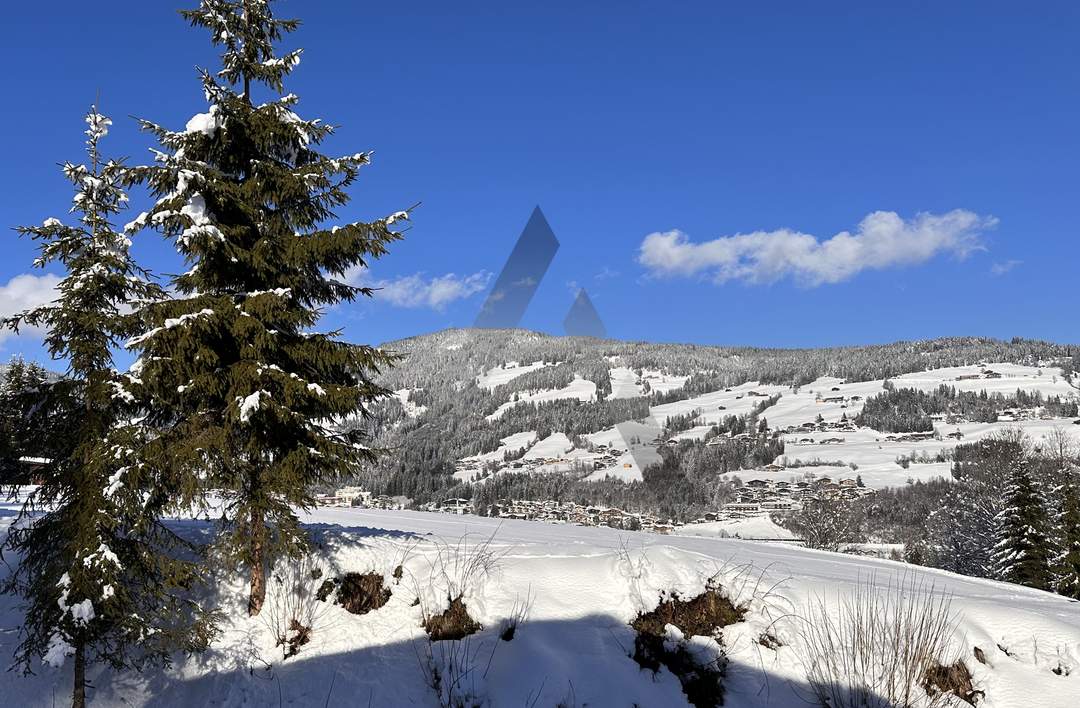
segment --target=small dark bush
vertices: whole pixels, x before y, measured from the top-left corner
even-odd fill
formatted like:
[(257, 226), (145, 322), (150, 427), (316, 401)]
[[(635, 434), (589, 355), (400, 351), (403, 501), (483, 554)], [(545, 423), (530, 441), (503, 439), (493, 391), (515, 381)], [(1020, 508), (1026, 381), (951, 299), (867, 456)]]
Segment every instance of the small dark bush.
[(287, 659), (297, 654), (301, 646), (305, 645), (310, 642), (313, 628), (303, 625), (295, 619), (292, 619), (289, 624), (289, 631), (287, 635), (278, 645), (285, 645), (284, 658)]
[(935, 661), (926, 667), (924, 674), (924, 688), (931, 697), (938, 694), (951, 693), (972, 705), (976, 704), (979, 698), (985, 695), (982, 691), (974, 690), (971, 673), (964, 662), (958, 659), (952, 665), (943, 665)]
[(741, 621), (745, 613), (715, 589), (711, 588), (689, 600), (682, 600), (675, 594), (661, 601), (654, 611), (639, 614), (631, 624), (637, 633), (633, 658), (641, 667), (656, 672), (663, 665), (678, 677), (689, 702), (697, 708), (715, 708), (723, 703), (723, 678), (727, 662), (715, 660), (703, 665), (684, 647), (665, 648), (665, 627), (670, 624), (676, 627), (688, 638), (695, 636), (708, 636), (722, 643), (722, 638), (718, 633), (722, 627)]
[(683, 601), (675, 593), (662, 601), (654, 611), (640, 614), (630, 625), (640, 633), (663, 636), (665, 626), (669, 624), (676, 626), (687, 636), (713, 636), (717, 629), (741, 621), (745, 613), (715, 589), (709, 589), (690, 600)]
[(332, 578), (324, 581), (320, 586), (316, 593), (316, 600), (324, 603), (333, 592), (337, 584), (337, 580)]
[(427, 618), (424, 623), (424, 627), (432, 641), (449, 640), (457, 640), (462, 639), (481, 630), (482, 626), (470, 617), (463, 600), (459, 597), (452, 600), (449, 606), (444, 612)]
[(324, 581), (316, 593), (316, 600), (326, 602), (335, 591), (337, 591), (335, 602), (353, 614), (361, 615), (380, 608), (390, 599), (391, 591), (385, 587), (382, 575), (375, 573), (362, 573), (350, 572), (339, 578), (331, 578)]
[(766, 648), (774, 650), (784, 645), (772, 633), (766, 632), (759, 636), (758, 640), (758, 644)]

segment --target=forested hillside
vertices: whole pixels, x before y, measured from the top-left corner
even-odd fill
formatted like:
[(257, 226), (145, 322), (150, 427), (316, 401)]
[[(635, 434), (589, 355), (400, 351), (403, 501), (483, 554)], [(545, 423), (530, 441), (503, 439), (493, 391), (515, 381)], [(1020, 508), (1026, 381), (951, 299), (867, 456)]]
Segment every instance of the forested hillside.
[[(1080, 347), (1019, 339), (1010, 341), (963, 337), (830, 349), (773, 349), (647, 343), (551, 336), (523, 330), (448, 330), (384, 344), (403, 357), (398, 365), (382, 372), (378, 382), (396, 393), (379, 407), (370, 421), (379, 445), (396, 451), (358, 479), (378, 493), (406, 496), (417, 502), (463, 493), (460, 478), (454, 478), (455, 461), (502, 451), (504, 438), (532, 430), (541, 441), (554, 433), (564, 433), (577, 450), (590, 444), (585, 437), (629, 421), (642, 421), (681, 402), (753, 382), (773, 395), (789, 394), (826, 377), (848, 384), (891, 379), (916, 372), (1005, 361), (1032, 367), (1054, 367), (1065, 383), (1080, 364)], [(699, 408), (653, 421), (660, 433), (672, 434), (711, 419)], [(722, 404), (707, 412), (717, 417), (712, 432), (750, 414), (749, 407), (729, 415)], [(934, 394), (935, 402), (948, 394), (953, 409), (973, 396), (956, 399), (956, 392)], [(977, 396), (965, 406), (983, 411), (1002, 405), (979, 404)], [(771, 401), (754, 404), (763, 418), (768, 418)], [(765, 401), (766, 393), (751, 391), (746, 400)], [(864, 415), (886, 415), (876, 408)], [(888, 411), (899, 410), (887, 402)]]

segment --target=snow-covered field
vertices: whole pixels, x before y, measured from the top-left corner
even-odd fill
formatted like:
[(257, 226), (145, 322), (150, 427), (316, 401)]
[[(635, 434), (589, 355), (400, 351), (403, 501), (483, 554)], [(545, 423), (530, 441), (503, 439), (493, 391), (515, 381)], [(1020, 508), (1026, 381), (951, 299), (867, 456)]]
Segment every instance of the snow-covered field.
[[(628, 624), (639, 612), (654, 609), (663, 591), (695, 596), (712, 577), (732, 600), (748, 609), (744, 620), (723, 629), (722, 639), (729, 657), (725, 706), (806, 706), (806, 656), (801, 612), (807, 602), (821, 596), (832, 606), (867, 584), (881, 589), (913, 577), (933, 585), (933, 594), (950, 596), (958, 625), (953, 640), (956, 655), (968, 665), (985, 708), (1072, 708), (1080, 694), (1080, 605), (1052, 594), (880, 560), (812, 551), (784, 544), (755, 543), (728, 539), (620, 533), (612, 530), (434, 514), (322, 508), (303, 519), (322, 546), (320, 561), (329, 574), (349, 571), (382, 573), (393, 594), (384, 606), (365, 615), (351, 615), (336, 604), (320, 607), (310, 643), (286, 661), (271, 637), (268, 611), (255, 620), (245, 617), (240, 580), (221, 585), (217, 605), (228, 615), (220, 638), (204, 656), (178, 660), (170, 670), (117, 674), (97, 666), (91, 672), (91, 707), (146, 706), (438, 706), (436, 694), (428, 684), (429, 654), (445, 672), (451, 654), (467, 674), (458, 686), (486, 706), (687, 706), (678, 680), (664, 668), (654, 675), (631, 659), (635, 634)], [(485, 551), (496, 561), (490, 571), (478, 573), (462, 587), (467, 610), (484, 628), (466, 641), (429, 643), (421, 624), (423, 610), (438, 611), (446, 606), (447, 584), (461, 575), (442, 561)], [(0, 675), (3, 704), (29, 708), (63, 705), (70, 693), (71, 663), (59, 669), (44, 667), (28, 678), (11, 671)], [(0, 654), (10, 653), (17, 639), (18, 614), (11, 598), (0, 598)], [(510, 641), (499, 640), (500, 628), (523, 602), (529, 613)], [(713, 638), (694, 638), (695, 651), (716, 651)], [(770, 649), (758, 641), (767, 632), (780, 644)], [(279, 587), (271, 584), (267, 607), (272, 607)], [(974, 659), (975, 646), (985, 652), (986, 665)], [(399, 582), (392, 575), (399, 563), (405, 569)]]
[(421, 415), (427, 410), (426, 406), (417, 405), (410, 400), (413, 389), (402, 389), (393, 392), (393, 396), (400, 402), (407, 416), (412, 417), (417, 417)]
[(792, 532), (776, 524), (768, 514), (763, 514), (746, 518), (730, 519), (713, 522), (697, 523), (676, 527), (674, 534), (686, 536), (695, 536), (715, 538), (739, 538), (749, 540), (793, 541), (796, 537)]
[(596, 399), (596, 383), (575, 376), (574, 380), (564, 388), (551, 390), (543, 390), (520, 394), (517, 401), (512, 399), (503, 404), (493, 413), (486, 417), (490, 422), (499, 418), (508, 410), (518, 404), (528, 402), (539, 403), (565, 399), (576, 399), (582, 401), (591, 401)]
[(640, 377), (631, 369), (620, 366), (610, 370), (609, 374), (612, 385), (612, 391), (610, 397), (614, 399), (629, 398), (646, 395), (651, 391), (665, 393), (682, 387), (689, 377), (670, 375), (660, 371), (645, 369)]
[(477, 385), (488, 390), (494, 390), (497, 386), (505, 384), (522, 375), (555, 364), (543, 362), (534, 362), (530, 364), (520, 364), (516, 362), (508, 362), (500, 366), (490, 369), (477, 378)]

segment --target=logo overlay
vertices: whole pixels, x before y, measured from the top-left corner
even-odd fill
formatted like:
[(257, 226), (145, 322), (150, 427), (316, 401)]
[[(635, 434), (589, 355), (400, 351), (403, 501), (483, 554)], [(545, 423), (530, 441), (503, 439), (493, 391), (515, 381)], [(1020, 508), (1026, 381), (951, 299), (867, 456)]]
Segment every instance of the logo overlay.
[[(483, 305), (473, 325), (478, 328), (508, 329), (518, 327), (543, 278), (547, 272), (560, 246), (559, 242), (538, 205), (532, 213)], [(563, 322), (566, 334), (574, 336), (606, 337), (607, 331), (586, 291), (582, 288), (578, 293)]]

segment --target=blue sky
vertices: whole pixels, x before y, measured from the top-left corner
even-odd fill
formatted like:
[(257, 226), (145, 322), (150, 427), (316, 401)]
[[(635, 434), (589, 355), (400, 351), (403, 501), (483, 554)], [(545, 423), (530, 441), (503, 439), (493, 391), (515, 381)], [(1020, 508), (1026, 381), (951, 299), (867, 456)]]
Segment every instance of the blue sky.
[[(1080, 5), (1070, 2), (889, 3), (435, 2), (284, 2), (277, 13), (300, 16), (305, 25), (283, 46), (306, 51), (287, 89), (301, 96), (300, 113), (339, 124), (330, 152), (376, 151), (342, 219), (376, 218), (421, 201), (408, 237), (365, 276), (387, 288), (375, 301), (336, 309), (327, 318), (354, 340), (378, 342), (472, 322), (534, 206), (540, 204), (561, 246), (521, 325), (558, 334), (577, 287), (586, 288), (612, 337), (767, 346), (819, 346), (953, 335), (1027, 336), (1077, 343), (1075, 302), (1080, 105)], [(128, 116), (143, 116), (177, 128), (206, 107), (193, 67), (216, 65), (206, 34), (187, 27), (174, 12), (183, 2), (139, 0), (89, 3), (66, 1), (5, 7), (7, 108), (0, 115), (6, 150), (0, 169), (5, 226), (63, 216), (71, 194), (55, 163), (82, 158), (82, 116), (97, 94), (114, 123), (104, 149), (143, 162), (151, 143)], [(0, 269), (0, 311), (29, 295), (33, 244), (7, 232)], [(157, 272), (181, 271), (170, 246), (152, 231), (136, 236), (136, 255)], [(0, 359), (17, 352), (42, 358), (33, 335), (0, 340)]]

